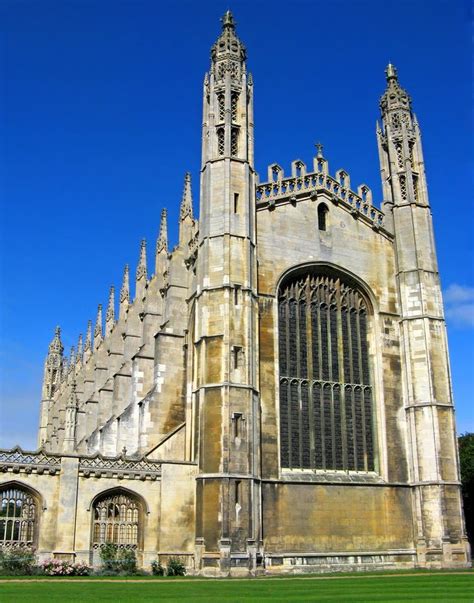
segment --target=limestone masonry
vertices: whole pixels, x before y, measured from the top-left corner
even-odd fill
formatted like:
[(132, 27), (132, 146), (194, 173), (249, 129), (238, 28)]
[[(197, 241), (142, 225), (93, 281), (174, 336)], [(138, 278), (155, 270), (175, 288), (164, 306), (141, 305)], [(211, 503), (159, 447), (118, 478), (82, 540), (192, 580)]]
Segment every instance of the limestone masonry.
[(349, 175), (341, 169), (331, 176), (320, 144), (312, 166), (294, 160), (288, 176), (278, 164), (270, 165), (265, 183), (254, 171), (253, 83), (230, 11), (222, 19), (222, 32), (212, 48), (210, 70), (204, 80), (199, 222), (194, 216), (190, 177), (186, 174), (180, 214), (178, 246), (168, 250), (166, 211), (162, 213), (153, 277), (147, 274), (146, 243), (142, 242), (132, 301), (127, 266), (118, 300), (118, 317), (112, 287), (104, 321), (100, 305), (95, 325), (66, 359), (58, 327), (49, 348), (44, 373), (37, 452), (0, 450), (0, 547), (34, 545), (40, 558), (58, 557), (98, 564), (100, 546), (108, 541), (135, 550), (140, 565), (148, 569), (152, 560), (179, 556), (191, 573), (214, 575), (416, 567), (467, 567), (471, 559), (463, 518), (446, 332), (419, 127), (407, 92), (400, 86), (394, 66), (388, 65), (377, 134), (383, 190), (382, 211), (373, 205), (371, 191), (365, 184), (352, 189)]

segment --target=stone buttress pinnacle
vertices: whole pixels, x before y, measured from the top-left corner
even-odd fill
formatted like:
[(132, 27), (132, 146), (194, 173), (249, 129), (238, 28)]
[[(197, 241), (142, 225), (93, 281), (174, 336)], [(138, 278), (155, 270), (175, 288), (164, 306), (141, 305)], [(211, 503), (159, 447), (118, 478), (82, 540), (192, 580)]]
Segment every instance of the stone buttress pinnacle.
[(156, 255), (163, 251), (167, 252), (168, 248), (168, 244), (167, 211), (165, 207), (161, 213), (160, 229), (159, 234), (157, 241), (156, 248)]
[(84, 351), (87, 351), (91, 349), (92, 345), (92, 322), (90, 319), (88, 322), (85, 342)]
[(191, 176), (189, 172), (186, 172), (185, 177), (183, 194), (180, 209), (180, 221), (184, 220), (188, 216), (193, 217), (193, 206), (191, 186)]
[(110, 286), (108, 305), (106, 313), (106, 323), (114, 322), (115, 318), (115, 288), (112, 284), (111, 288)]
[(141, 243), (140, 252), (139, 262), (137, 267), (136, 276), (137, 281), (141, 280), (142, 278), (147, 279), (147, 271), (146, 248), (146, 240), (142, 239)]
[(129, 267), (126, 263), (124, 270), (122, 284), (120, 294), (120, 302), (121, 304), (125, 303), (129, 303), (130, 299), (130, 295), (129, 272)]
[(103, 333), (102, 330), (102, 304), (99, 304), (98, 307), (97, 315), (94, 333), (94, 337), (97, 338), (102, 338)]

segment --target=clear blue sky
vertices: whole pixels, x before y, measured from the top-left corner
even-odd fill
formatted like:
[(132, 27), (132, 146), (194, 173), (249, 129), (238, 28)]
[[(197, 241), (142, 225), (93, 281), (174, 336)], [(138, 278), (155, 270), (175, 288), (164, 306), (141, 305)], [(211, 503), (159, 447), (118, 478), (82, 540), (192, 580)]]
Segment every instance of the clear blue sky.
[(474, 322), (473, 223), (470, 137), (472, 133), (470, 106), (471, 83), (469, 5), (459, 0), (387, 0), (279, 2), (273, 1), (216, 1), (184, 2), (81, 0), (3, 0), (0, 5), (1, 69), (0, 111), (1, 279), (0, 445), (35, 446), (44, 357), (56, 323), (61, 325), (67, 352), (95, 315), (98, 302), (106, 303), (110, 283), (119, 287), (124, 264), (128, 261), (134, 274), (141, 237), (149, 241), (149, 273), (162, 206), (168, 206), (172, 242), (176, 241), (176, 222), (184, 172), (190, 169), (196, 194), (199, 174), (202, 78), (209, 65), (209, 51), (220, 30), (219, 18), (230, 5), (238, 24), (237, 29), (248, 50), (248, 66), (255, 80), (256, 168), (265, 180), (267, 165), (275, 161), (287, 168), (296, 157), (310, 163), (317, 139), (323, 142), (331, 173), (342, 167), (351, 174), (353, 186), (364, 181), (372, 187), (377, 204), (381, 196), (375, 129), (379, 98), (385, 86), (384, 69), (389, 59), (398, 67), (400, 80), (412, 96), (422, 131), (442, 284), (446, 294), (452, 369), (459, 431), (474, 430), (472, 395), (474, 388), (473, 326)]

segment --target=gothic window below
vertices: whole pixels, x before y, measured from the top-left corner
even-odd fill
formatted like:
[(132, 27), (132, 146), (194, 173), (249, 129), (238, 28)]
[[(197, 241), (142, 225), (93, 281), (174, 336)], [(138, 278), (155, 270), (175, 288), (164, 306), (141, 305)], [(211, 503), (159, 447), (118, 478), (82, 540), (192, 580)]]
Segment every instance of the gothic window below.
[(327, 274), (305, 273), (285, 282), (279, 292), (279, 342), (281, 467), (285, 468), (356, 471), (374, 471), (373, 391), (368, 348), (368, 307), (365, 299), (355, 284)]
[(137, 499), (128, 493), (120, 492), (106, 495), (95, 502), (93, 510), (93, 531), (92, 535), (93, 547), (96, 548), (103, 544), (112, 543), (123, 547), (135, 549), (139, 548), (139, 541), (141, 529), (141, 520), (142, 512), (141, 505)]
[(35, 498), (28, 490), (17, 487), (8, 487), (0, 490), (0, 498), (1, 502), (0, 513), (0, 547), (5, 546), (9, 546), (34, 545), (35, 541), (37, 514), (37, 506)]

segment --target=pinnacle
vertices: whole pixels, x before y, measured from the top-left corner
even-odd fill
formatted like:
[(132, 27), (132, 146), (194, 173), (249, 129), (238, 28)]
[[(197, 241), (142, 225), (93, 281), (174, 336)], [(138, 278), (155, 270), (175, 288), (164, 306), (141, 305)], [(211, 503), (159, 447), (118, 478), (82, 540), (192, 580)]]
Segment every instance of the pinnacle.
[(147, 275), (146, 249), (146, 240), (142, 239), (141, 243), (139, 263), (138, 264), (136, 274), (136, 279), (137, 281), (144, 277), (146, 281)]
[[(156, 247), (156, 255), (162, 251), (167, 251), (168, 247), (167, 221), (167, 211), (165, 207), (161, 213), (160, 229)], [(184, 199), (184, 193), (183, 195), (183, 201)], [(186, 190), (186, 184), (185, 187)]]
[(129, 294), (130, 296), (129, 287), (129, 266), (130, 265), (126, 264), (124, 270), (122, 284), (120, 294), (120, 302), (122, 303), (126, 301), (128, 304), (129, 300)]
[(185, 176), (183, 193), (180, 210), (180, 220), (184, 220), (189, 215), (192, 219), (193, 213), (192, 203), (191, 180), (191, 176), (189, 172), (186, 172)]

